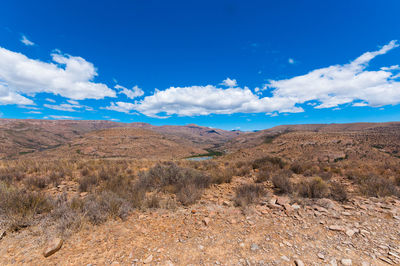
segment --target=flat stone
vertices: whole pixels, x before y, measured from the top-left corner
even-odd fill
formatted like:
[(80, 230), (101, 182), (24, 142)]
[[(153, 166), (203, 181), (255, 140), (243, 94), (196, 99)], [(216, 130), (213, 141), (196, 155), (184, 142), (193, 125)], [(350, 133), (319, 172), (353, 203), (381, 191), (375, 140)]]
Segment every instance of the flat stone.
[(48, 257), (52, 255), (57, 252), (57, 251), (61, 249), (63, 242), (63, 240), (59, 238), (56, 238), (49, 242), (47, 247), (45, 251), (43, 253), (44, 257)]
[(281, 259), (287, 262), (291, 261), (290, 260), (287, 256), (281, 256)]
[(148, 263), (152, 262), (153, 258), (153, 257), (154, 256), (150, 255), (145, 259), (143, 261), (144, 264), (148, 264)]
[(351, 266), (352, 264), (352, 260), (350, 259), (342, 259), (341, 262), (342, 265), (347, 266)]
[(321, 253), (319, 253), (317, 254), (318, 258), (323, 260), (325, 258), (323, 254)]
[(336, 231), (344, 231), (344, 228), (342, 226), (336, 225), (331, 225), (330, 227), (329, 225), (329, 230)]
[(282, 197), (278, 197), (276, 201), (276, 204), (283, 206), (290, 203), (290, 199), (289, 197), (281, 196)]

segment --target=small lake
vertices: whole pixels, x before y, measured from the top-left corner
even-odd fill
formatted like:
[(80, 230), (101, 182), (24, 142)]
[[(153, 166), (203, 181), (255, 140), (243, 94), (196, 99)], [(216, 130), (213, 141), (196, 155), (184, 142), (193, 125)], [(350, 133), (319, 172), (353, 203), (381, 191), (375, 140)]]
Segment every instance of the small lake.
[(200, 161), (209, 160), (213, 158), (212, 156), (200, 156), (202, 157), (198, 157), (186, 158), (186, 160), (193, 161)]

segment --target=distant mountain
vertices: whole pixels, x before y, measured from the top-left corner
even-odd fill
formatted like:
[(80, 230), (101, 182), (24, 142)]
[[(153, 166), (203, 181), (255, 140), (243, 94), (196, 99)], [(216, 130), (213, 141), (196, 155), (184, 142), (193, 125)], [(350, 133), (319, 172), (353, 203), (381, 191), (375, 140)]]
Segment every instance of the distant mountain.
[(56, 148), (62, 145), (69, 143), (76, 138), (81, 138), (88, 133), (106, 129), (123, 127), (143, 129), (165, 135), (168, 139), (179, 138), (179, 143), (185, 142), (184, 145), (188, 145), (200, 150), (220, 145), (233, 138), (241, 135), (244, 132), (236, 131), (229, 131), (198, 126), (193, 124), (185, 126), (155, 126), (145, 123), (123, 123), (107, 121), (93, 120), (45, 120), (23, 119), (0, 119), (0, 158), (8, 158), (15, 157), (21, 154), (30, 153), (37, 151), (42, 151)]
[(288, 125), (284, 125), (278, 126), (268, 129), (242, 134), (230, 140), (222, 145), (220, 149), (227, 151), (232, 151), (244, 148), (254, 147), (263, 143), (272, 141), (277, 136), (290, 132), (304, 131), (306, 132), (335, 133), (369, 131), (382, 131), (394, 130), (400, 132), (400, 122), (388, 122), (384, 123), (357, 123), (335, 124), (310, 124)]
[(68, 142), (68, 144), (62, 145), (56, 148), (37, 153), (29, 154), (29, 156), (36, 156), (42, 158), (46, 158), (63, 157), (67, 158), (72, 157), (98, 158), (112, 158), (161, 159), (176, 159), (198, 154), (206, 153), (206, 151), (193, 145), (191, 141), (175, 136), (163, 134), (147, 129), (127, 127), (117, 127), (93, 131), (85, 134)]

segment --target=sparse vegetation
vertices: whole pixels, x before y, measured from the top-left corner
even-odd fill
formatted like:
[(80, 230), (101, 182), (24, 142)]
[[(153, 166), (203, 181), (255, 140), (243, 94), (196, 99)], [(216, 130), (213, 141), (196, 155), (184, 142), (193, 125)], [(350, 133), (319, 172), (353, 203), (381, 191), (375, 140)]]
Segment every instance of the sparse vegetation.
[(357, 180), (360, 186), (359, 187), (360, 191), (363, 195), (375, 197), (393, 196), (400, 196), (399, 188), (397, 187), (396, 186), (395, 182), (387, 178), (386, 178), (379, 176), (373, 175), (369, 175), (365, 177), (359, 177)]
[(329, 188), (328, 184), (321, 178), (319, 177), (313, 177), (315, 178), (310, 178), (306, 180), (303, 180), (298, 184), (297, 189), (299, 195), (303, 197), (310, 198), (321, 198), (328, 197), (329, 193)]
[(257, 184), (244, 184), (237, 188), (235, 198), (234, 200), (236, 205), (242, 207), (246, 207), (250, 204), (255, 203), (259, 198), (265, 194), (265, 190), (264, 189), (261, 185)]
[(292, 172), (288, 170), (281, 170), (279, 171), (273, 175), (272, 180), (272, 182), (274, 186), (278, 191), (280, 193), (287, 193), (289, 194), (293, 192), (293, 185), (290, 179)]

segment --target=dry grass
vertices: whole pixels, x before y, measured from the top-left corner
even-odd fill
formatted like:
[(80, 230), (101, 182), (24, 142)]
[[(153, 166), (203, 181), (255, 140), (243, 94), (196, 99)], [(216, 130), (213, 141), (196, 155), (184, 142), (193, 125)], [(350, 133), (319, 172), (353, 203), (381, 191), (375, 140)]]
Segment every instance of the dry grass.
[(261, 185), (257, 184), (245, 184), (240, 186), (236, 189), (236, 193), (235, 198), (234, 200), (236, 205), (242, 207), (242, 208), (246, 207), (251, 204), (256, 202), (259, 198), (265, 194), (265, 190), (264, 189)]
[(310, 198), (321, 198), (328, 197), (330, 192), (328, 184), (321, 178), (319, 177), (314, 177), (306, 180), (302, 180), (297, 186), (297, 190), (299, 195), (303, 197)]
[(137, 185), (143, 188), (147, 191), (165, 192), (176, 194), (178, 199), (182, 204), (187, 205), (193, 204), (195, 202), (201, 197), (203, 189), (209, 187), (212, 182), (212, 178), (199, 171), (187, 168), (180, 167), (173, 163), (168, 163), (164, 165), (158, 164), (148, 171), (139, 173), (139, 179)]
[(292, 175), (292, 172), (288, 170), (280, 170), (273, 175), (272, 179), (272, 183), (279, 193), (285, 193), (289, 194), (293, 192), (293, 185), (290, 179)]
[(4, 219), (9, 227), (12, 231), (16, 231), (20, 229), (28, 226), (32, 224), (38, 216), (49, 212), (53, 209), (53, 205), (51, 200), (42, 193), (26, 190), (19, 189), (13, 186), (4, 183), (0, 183), (0, 214)]

